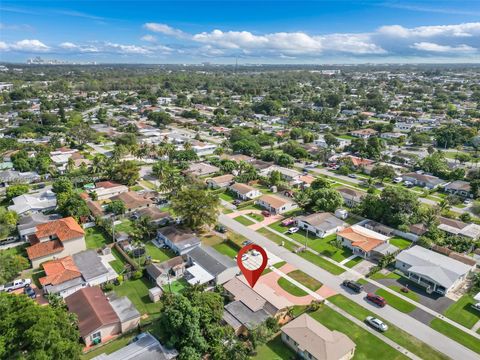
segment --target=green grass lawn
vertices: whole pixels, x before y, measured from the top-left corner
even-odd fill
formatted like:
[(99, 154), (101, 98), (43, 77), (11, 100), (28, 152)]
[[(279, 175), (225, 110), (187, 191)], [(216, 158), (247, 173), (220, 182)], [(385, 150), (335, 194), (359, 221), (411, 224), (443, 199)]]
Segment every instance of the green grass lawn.
[(279, 278), (277, 282), (280, 287), (292, 295), (299, 297), (305, 296), (309, 294), (297, 286), (295, 285), (285, 278), (281, 277), (283, 278)]
[(152, 258), (154, 260), (161, 262), (168, 260), (176, 256), (171, 250), (167, 249), (161, 249), (156, 246), (151, 242), (149, 242), (145, 244), (145, 246), (146, 254)]
[(402, 287), (401, 286), (397, 286), (393, 285), (391, 286), (389, 286), (389, 288), (409, 298), (414, 301), (419, 302), (419, 296), (413, 291), (411, 291), (411, 290), (406, 293), (401, 291)]
[(239, 250), (235, 249), (226, 242), (222, 242), (213, 246), (214, 249), (230, 258), (234, 258), (237, 255), (238, 251)]
[(227, 192), (223, 192), (219, 194), (219, 196), (221, 199), (230, 203), (231, 202), (234, 200), (235, 200), (235, 198)]
[(201, 241), (203, 245), (211, 246), (216, 245), (222, 242), (223, 242), (224, 239), (221, 237), (217, 235), (213, 234), (208, 234), (200, 237)]
[(111, 242), (109, 238), (108, 240), (103, 230), (97, 226), (93, 227), (85, 230), (85, 240), (87, 248), (88, 249), (97, 249), (102, 247), (106, 244)]
[(128, 189), (131, 191), (140, 191), (145, 189), (141, 186), (139, 185), (135, 185), (133, 186), (132, 186)]
[(246, 215), (252, 218), (258, 222), (262, 222), (264, 220), (264, 216), (260, 214), (254, 213), (253, 212)]
[(454, 321), (468, 328), (472, 328), (480, 318), (480, 312), (472, 308), (472, 304), (477, 303), (470, 294), (466, 294), (457, 301), (447, 308), (444, 315)]
[(384, 279), (400, 279), (401, 277), (401, 275), (394, 273), (396, 272), (391, 272), (387, 274), (383, 274), (380, 272), (378, 272), (369, 277), (373, 280)]
[(365, 259), (360, 256), (358, 256), (350, 260), (344, 264), (346, 267), (351, 268), (353, 267), (364, 260)]
[(256, 355), (251, 358), (257, 360), (290, 360), (295, 358), (295, 353), (286, 345), (282, 342), (280, 334), (279, 334), (265, 344), (261, 346), (256, 349)]
[(114, 287), (115, 293), (120, 296), (127, 296), (141, 314), (146, 314), (155, 316), (160, 314), (161, 307), (161, 303), (152, 303), (148, 295), (148, 290), (155, 286), (145, 278), (141, 278), (137, 280), (130, 280), (126, 281), (119, 285)]
[(120, 252), (114, 247), (112, 247), (112, 254), (115, 258), (116, 259), (108, 263), (112, 266), (112, 268), (118, 273), (116, 274), (121, 274), (125, 266), (126, 262)]
[[(382, 319), (380, 319), (388, 324), (389, 328), (383, 335), (420, 357), (426, 359), (432, 360), (449, 359), (447, 357), (429, 346), (429, 345), (423, 342), (392, 324)], [(328, 300), (356, 318), (363, 321), (368, 316), (372, 316), (378, 317), (367, 309), (342, 295), (331, 296)]]
[(149, 181), (145, 180), (140, 180), (139, 183), (143, 185), (145, 187), (151, 190), (155, 190), (155, 185)]
[(480, 354), (480, 341), (476, 338), (460, 330), (456, 327), (440, 319), (435, 318), (430, 322), (430, 327), (459, 343), (472, 350)]
[(306, 260), (311, 262), (329, 272), (335, 275), (339, 275), (346, 271), (342, 268), (317, 255), (307, 251), (297, 254)]
[(165, 285), (164, 288), (167, 291), (171, 290), (174, 293), (182, 293), (189, 285), (187, 281), (183, 278), (181, 278), (179, 279), (174, 281), (169, 285), (171, 286)]
[(412, 243), (412, 242), (403, 238), (396, 236), (389, 240), (390, 244), (391, 244), (397, 247), (402, 250), (408, 248)]
[(378, 289), (375, 293), (378, 295), (384, 297), (387, 302), (389, 306), (391, 306), (404, 313), (409, 313), (416, 309), (416, 306), (383, 289)]
[(293, 271), (288, 273), (287, 275), (293, 279), (297, 281), (306, 287), (313, 291), (317, 291), (323, 284), (319, 281), (313, 278), (307, 274), (300, 270), (295, 270)]
[(242, 215), (240, 215), (236, 217), (233, 219), (245, 226), (249, 226), (250, 225), (255, 224), (253, 221), (247, 218)]
[(116, 225), (115, 226), (115, 231), (120, 231), (129, 234), (133, 232), (133, 224), (130, 220), (126, 219), (124, 219), (120, 224)]
[(408, 359), (408, 358), (375, 336), (338, 313), (326, 306), (321, 306), (319, 310), (309, 314), (312, 317), (331, 330), (336, 330), (346, 335), (356, 344), (355, 357), (353, 357), (357, 360), (386, 359), (393, 360)]
[(89, 360), (101, 354), (110, 354), (126, 346), (133, 337), (137, 335), (137, 332), (132, 332), (111, 341), (104, 345), (99, 346), (93, 350), (87, 353), (80, 356), (80, 360)]

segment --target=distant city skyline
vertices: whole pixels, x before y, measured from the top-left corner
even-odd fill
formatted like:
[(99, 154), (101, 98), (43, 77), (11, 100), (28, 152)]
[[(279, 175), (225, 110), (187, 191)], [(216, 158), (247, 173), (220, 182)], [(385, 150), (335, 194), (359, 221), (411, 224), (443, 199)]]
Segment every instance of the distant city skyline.
[(0, 62), (24, 62), (36, 56), (70, 62), (125, 63), (195, 63), (205, 62), (234, 64), (237, 58), (240, 63), (284, 64), (361, 63), (479, 63), (480, 56), (480, 1), (474, 1), (352, 1), (348, 0), (332, 1), (220, 1), (214, 2), (192, 1), (87, 1), (81, 2), (4, 0), (0, 6)]

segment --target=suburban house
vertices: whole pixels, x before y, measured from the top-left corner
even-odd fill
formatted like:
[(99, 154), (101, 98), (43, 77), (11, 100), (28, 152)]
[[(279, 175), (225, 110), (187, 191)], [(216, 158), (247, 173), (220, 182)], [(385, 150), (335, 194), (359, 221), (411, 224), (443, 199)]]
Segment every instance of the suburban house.
[(351, 132), (351, 135), (358, 138), (369, 139), (369, 138), (378, 134), (378, 130), (377, 132), (376, 130), (369, 128), (365, 129), (361, 129), (357, 130)]
[(118, 200), (123, 202), (127, 213), (144, 209), (150, 206), (154, 202), (147, 194), (143, 195), (133, 191), (128, 191), (112, 197), (111, 198), (112, 201)]
[(471, 192), (471, 187), (469, 182), (464, 181), (460, 180), (456, 180), (445, 185), (444, 190), (446, 192), (450, 194), (459, 196), (464, 197), (473, 197), (473, 195)]
[(345, 204), (349, 207), (354, 207), (359, 204), (360, 204), (363, 199), (366, 195), (366, 193), (352, 188), (344, 187), (340, 187), (336, 189), (339, 192), (343, 199)]
[(251, 162), (253, 166), (258, 172), (260, 176), (268, 176), (268, 175), (271, 171), (275, 169), (276, 165), (275, 166), (272, 162), (268, 162), (261, 160), (255, 160)]
[(134, 338), (129, 344), (122, 348), (109, 354), (104, 353), (93, 358), (92, 360), (150, 360), (154, 359), (161, 360), (175, 360), (178, 356), (178, 351), (174, 349), (168, 349), (158, 341), (155, 337), (148, 333), (141, 333)]
[(264, 208), (273, 214), (280, 214), (297, 208), (297, 204), (291, 200), (281, 197), (273, 195), (262, 195), (255, 203)]
[(173, 221), (173, 219), (169, 211), (162, 211), (157, 207), (148, 207), (139, 210), (135, 212), (135, 215), (139, 217), (139, 218), (144, 217), (148, 217), (150, 221), (156, 225), (160, 225), (161, 226), (166, 225), (171, 222)]
[(343, 246), (345, 246), (353, 251), (353, 253), (366, 258), (380, 258), (390, 253), (394, 253), (400, 249), (388, 243), (389, 237), (386, 236), (366, 228), (359, 225), (354, 225), (337, 233), (337, 238), (341, 241)]
[(323, 238), (329, 235), (334, 234), (344, 229), (348, 225), (341, 220), (336, 217), (332, 214), (327, 212), (321, 213), (315, 213), (310, 215), (302, 216), (295, 218), (298, 227), (319, 238)]
[(112, 268), (108, 269), (102, 262), (95, 250), (86, 250), (73, 255), (54, 260), (47, 261), (42, 264), (46, 276), (38, 279), (45, 293), (49, 294), (53, 293), (65, 297), (86, 286), (93, 286), (100, 285), (106, 282), (117, 278), (117, 274)]
[(154, 282), (160, 287), (170, 282), (178, 279), (182, 277), (185, 272), (186, 264), (182, 256), (177, 256), (170, 259), (159, 264), (152, 263), (145, 268), (149, 278)]
[(279, 166), (276, 166), (272, 168), (270, 172), (274, 171), (278, 171), (281, 175), (282, 179), (287, 182), (294, 182), (299, 179), (302, 175), (302, 173), (296, 170), (283, 167)]
[(102, 181), (104, 182), (99, 182), (94, 185), (96, 186), (91, 192), (96, 194), (97, 200), (105, 200), (117, 195), (124, 193), (129, 191), (128, 187), (114, 182), (108, 181)]
[(259, 189), (253, 187), (242, 183), (235, 183), (229, 186), (229, 190), (235, 194), (237, 198), (239, 198), (243, 200), (249, 200), (253, 199), (262, 195), (262, 194)]
[(354, 356), (356, 345), (349, 337), (342, 333), (335, 330), (332, 331), (307, 314), (303, 314), (281, 328), (281, 337), (283, 342), (296, 352), (299, 358), (314, 360), (349, 360)]
[(480, 238), (480, 225), (472, 223), (466, 223), (461, 221), (439, 216), (438, 218), (439, 224), (437, 228), (451, 235), (457, 235), (471, 239), (476, 240)]
[(8, 206), (8, 210), (13, 211), (22, 216), (35, 213), (53, 210), (55, 209), (57, 204), (56, 195), (51, 190), (41, 192), (29, 194), (25, 194), (12, 198), (13, 205)]
[(466, 264), (460, 261), (419, 246), (414, 246), (401, 252), (396, 258), (396, 268), (402, 271), (409, 279), (425, 288), (428, 293), (435, 292), (444, 295), (451, 291), (463, 285), (469, 274), (475, 268), (475, 264), (471, 265)]
[(27, 237), (31, 245), (26, 248), (27, 254), (32, 264), (32, 268), (37, 268), (42, 262), (75, 254), (86, 249), (85, 238), (85, 233), (82, 227), (77, 223), (73, 217), (68, 217), (52, 221), (43, 224), (37, 225), (35, 233)]
[(90, 346), (105, 342), (121, 334), (137, 327), (140, 321), (140, 314), (127, 297), (115, 298), (107, 298), (99, 287), (86, 287), (65, 298), (65, 301), (69, 311), (77, 315), (79, 332), (85, 344)]
[(372, 165), (376, 162), (375, 161), (368, 159), (362, 158), (355, 156), (349, 155), (343, 158), (349, 159), (351, 160), (354, 167), (356, 168), (360, 168), (360, 167), (364, 168)]
[(174, 226), (166, 226), (168, 227), (161, 228), (157, 231), (157, 235), (159, 242), (164, 244), (168, 246), (171, 250), (178, 254), (182, 255), (186, 253), (196, 247), (200, 245), (201, 241), (200, 240), (195, 233), (187, 229)]
[(0, 172), (0, 186), (4, 186), (9, 183), (32, 183), (41, 179), (41, 177), (38, 173), (34, 172), (21, 172), (13, 170), (5, 170)]
[(21, 217), (18, 221), (17, 229), (20, 237), (23, 240), (27, 240), (28, 236), (34, 234), (38, 225), (47, 223), (54, 220), (61, 218), (61, 216), (56, 214), (49, 215), (45, 215), (42, 213), (33, 213), (33, 214), (26, 216)]
[(212, 285), (223, 284), (232, 279), (237, 274), (238, 270), (237, 264), (233, 260), (218, 252), (214, 248), (197, 246), (186, 254), (187, 264), (185, 278), (191, 285), (198, 284), (211, 283)]
[(404, 174), (402, 176), (403, 181), (408, 181), (412, 183), (417, 186), (424, 187), (426, 187), (430, 189), (436, 188), (438, 186), (442, 185), (445, 181), (435, 176), (424, 174), (420, 174), (416, 172), (412, 172)]
[(188, 168), (184, 170), (184, 174), (188, 175), (199, 176), (204, 176), (211, 175), (220, 171), (221, 170), (217, 167), (206, 163), (201, 162), (199, 163), (194, 163), (190, 164)]
[(231, 185), (234, 180), (234, 175), (230, 174), (225, 174), (227, 175), (223, 175), (207, 179), (206, 182), (207, 186), (213, 189), (224, 188), (229, 187), (227, 186)]
[[(315, 145), (322, 148), (327, 148), (329, 147), (325, 140), (324, 135), (319, 135), (319, 137), (313, 142), (314, 144)], [(338, 146), (336, 147), (343, 148), (351, 143), (351, 140), (339, 138), (337, 137), (336, 139), (338, 143)]]

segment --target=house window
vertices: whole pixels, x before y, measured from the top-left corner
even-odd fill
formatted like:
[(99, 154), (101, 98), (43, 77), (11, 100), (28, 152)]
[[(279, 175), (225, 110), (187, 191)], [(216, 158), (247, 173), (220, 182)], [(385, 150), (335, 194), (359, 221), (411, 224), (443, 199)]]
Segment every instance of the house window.
[(96, 332), (91, 335), (91, 339), (92, 343), (97, 344), (101, 342), (101, 332), (99, 331), (97, 332)]

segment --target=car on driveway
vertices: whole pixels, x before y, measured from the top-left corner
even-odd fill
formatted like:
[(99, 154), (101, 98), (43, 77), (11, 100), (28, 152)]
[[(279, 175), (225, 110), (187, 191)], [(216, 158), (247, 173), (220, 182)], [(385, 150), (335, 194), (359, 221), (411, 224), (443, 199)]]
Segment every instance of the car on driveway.
[(29, 287), (31, 284), (31, 279), (18, 279), (1, 286), (0, 287), (0, 291), (3, 291), (10, 292), (17, 289), (25, 287)]
[(354, 174), (348, 174), (348, 177), (351, 178), (355, 179), (358, 177)]
[(388, 325), (386, 324), (382, 321), (381, 320), (371, 316), (368, 316), (365, 320), (365, 322), (377, 330), (381, 332), (384, 332), (388, 330)]
[(382, 297), (373, 293), (368, 293), (366, 297), (369, 301), (379, 306), (379, 307), (383, 307), (387, 304), (386, 300)]
[(472, 307), (473, 308), (478, 311), (480, 311), (480, 302), (478, 302), (476, 303), (471, 305)]
[(348, 288), (352, 290), (357, 293), (359, 293), (363, 291), (363, 285), (359, 283), (349, 280), (344, 280), (342, 284), (343, 286)]
[(288, 229), (287, 233), (289, 234), (293, 234), (299, 231), (299, 228), (297, 227), (292, 227)]
[(23, 291), (24, 294), (33, 299), (37, 298), (36, 297), (36, 293), (34, 289), (32, 287), (28, 286), (29, 287), (25, 287)]
[(290, 218), (286, 219), (281, 222), (282, 226), (289, 226), (295, 223), (295, 220), (293, 218)]
[(264, 209), (261, 213), (262, 215), (266, 217), (270, 217), (271, 215), (271, 213), (269, 211), (265, 210)]

